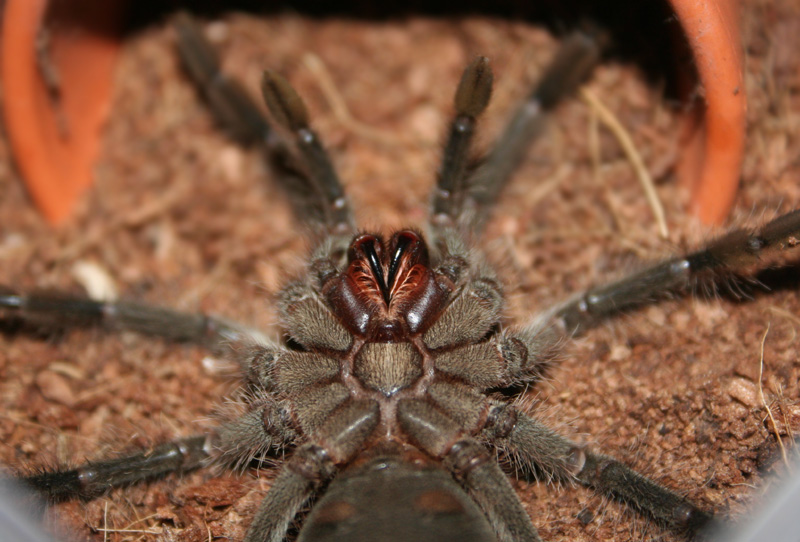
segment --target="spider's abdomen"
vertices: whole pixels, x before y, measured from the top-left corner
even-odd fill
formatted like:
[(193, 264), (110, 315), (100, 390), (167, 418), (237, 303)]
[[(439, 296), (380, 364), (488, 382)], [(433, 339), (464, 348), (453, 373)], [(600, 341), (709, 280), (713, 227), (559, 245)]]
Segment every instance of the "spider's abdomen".
[(358, 542), (379, 540), (389, 542), (414, 540), (420, 542), (484, 542), (495, 541), (497, 537), (480, 508), (469, 497), (448, 472), (435, 466), (406, 461), (402, 457), (390, 455), (386, 457), (379, 456), (345, 471), (333, 481), (323, 497), (314, 507), (301, 532), (298, 542)]

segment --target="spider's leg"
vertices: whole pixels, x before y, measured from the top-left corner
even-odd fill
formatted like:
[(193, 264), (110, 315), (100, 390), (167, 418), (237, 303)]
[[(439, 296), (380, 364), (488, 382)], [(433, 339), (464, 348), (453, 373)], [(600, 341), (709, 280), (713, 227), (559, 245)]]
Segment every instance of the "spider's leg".
[(601, 48), (598, 38), (581, 32), (575, 32), (564, 40), (560, 50), (526, 100), (517, 110), (483, 163), (477, 169), (471, 162), (470, 149), (478, 117), (487, 106), (491, 92), (493, 76), (487, 60), (481, 57), (472, 62), (465, 70), (455, 96), (455, 116), (451, 122), (440, 171), (432, 200), (431, 221), (436, 235), (444, 228), (462, 227), (479, 230), (499, 193), (522, 161), (532, 141), (541, 133), (548, 115), (560, 102), (588, 78), (600, 58)]
[(252, 394), (247, 403), (246, 412), (220, 425), (211, 434), (186, 437), (159, 445), (149, 450), (145, 450), (110, 459), (88, 462), (73, 469), (44, 471), (21, 477), (20, 481), (39, 493), (51, 503), (77, 498), (87, 499), (98, 496), (111, 489), (161, 477), (171, 473), (185, 472), (198, 468), (211, 461), (234, 467), (243, 467), (272, 449), (286, 447), (297, 435), (287, 423), (288, 415), (265, 390), (262, 394)]
[(437, 320), (423, 335), (423, 340), (428, 348), (438, 349), (448, 347), (434, 356), (436, 369), (462, 380), (479, 389), (503, 388), (520, 384), (530, 384), (540, 379), (546, 370), (558, 356), (563, 333), (544, 318), (516, 329), (502, 329), (496, 333), (489, 333), (500, 325), (503, 302), (503, 292), (496, 273), (482, 259), (477, 251), (467, 249), (459, 233), (454, 228), (446, 227), (438, 231), (439, 237), (435, 253), (436, 271), (456, 285), (457, 292)]
[(218, 53), (205, 37), (195, 20), (186, 13), (181, 13), (176, 17), (174, 26), (177, 34), (177, 45), (183, 65), (199, 89), (201, 89), (218, 122), (228, 133), (233, 138), (242, 144), (249, 145), (270, 140), (274, 136), (262, 111), (237, 81), (228, 77), (221, 69)]
[(590, 289), (554, 309), (554, 316), (563, 321), (568, 333), (578, 333), (626, 310), (658, 301), (668, 294), (690, 290), (695, 284), (714, 280), (715, 276), (725, 272), (733, 272), (754, 266), (765, 266), (764, 259), (800, 245), (800, 210), (796, 210), (778, 217), (757, 229), (735, 229), (709, 243), (705, 248), (681, 257), (669, 259), (611, 283)]
[(491, 94), (493, 77), (488, 61), (485, 57), (479, 57), (465, 68), (455, 96), (455, 115), (450, 124), (448, 137), (444, 150), (441, 167), (434, 192), (431, 211), (432, 215), (431, 221), (435, 228), (454, 227), (463, 213), (464, 198), (466, 194), (465, 180), (468, 173), (471, 145), (478, 117), (486, 108)]
[(291, 133), (307, 170), (310, 183), (320, 199), (324, 217), (324, 223), (331, 232), (352, 232), (354, 228), (354, 221), (350, 207), (341, 184), (328, 155), (315, 132), (310, 128), (307, 109), (298, 94), (282, 76), (270, 70), (266, 70), (262, 79), (262, 95), (274, 119)]
[(444, 461), (462, 482), (472, 497), (483, 509), (492, 523), (498, 531), (498, 542), (540, 542), (541, 540), (526, 511), (520, 506), (520, 502), (506, 475), (483, 445), (472, 439), (465, 439), (454, 444)]
[(504, 451), (517, 467), (535, 477), (568, 482), (573, 480), (619, 499), (671, 529), (693, 535), (706, 532), (715, 526), (714, 517), (671, 490), (637, 472), (619, 461), (608, 456), (594, 453), (556, 433), (545, 425), (507, 404), (498, 404), (491, 409), (487, 426), (482, 435), (494, 445)]
[(183, 472), (200, 467), (209, 454), (209, 443), (207, 435), (200, 435), (180, 439), (160, 445), (150, 450), (112, 459), (87, 463), (74, 469), (43, 472), (21, 478), (20, 482), (30, 487), (42, 495), (50, 502), (57, 502), (77, 498), (90, 498), (98, 496), (110, 489), (160, 477), (175, 472)]
[(435, 369), (449, 376), (455, 377), (481, 390), (501, 389), (533, 384), (541, 379), (560, 356), (562, 334), (550, 327), (533, 325), (519, 329), (495, 334), (488, 340), (461, 346), (439, 353), (434, 360)]
[(499, 542), (537, 542), (541, 540), (527, 513), (522, 506), (508, 479), (484, 446), (472, 438), (463, 438), (460, 426), (449, 417), (424, 400), (406, 399), (398, 403), (397, 416), (401, 428), (419, 447), (432, 456), (442, 458), (446, 467), (457, 477), (470, 495), (483, 510), (496, 533)]
[(496, 273), (487, 265), (476, 251), (467, 249), (456, 230), (452, 228), (439, 229), (440, 236), (436, 254), (436, 271), (455, 285), (455, 293), (447, 306), (421, 337), (427, 348), (440, 350), (433, 360), (437, 370), (462, 380), (477, 388), (484, 390), (532, 383), (539, 379), (557, 355), (563, 334), (544, 320), (516, 329), (491, 332), (500, 325), (503, 305), (503, 292)]
[(283, 541), (290, 523), (318, 486), (335, 472), (333, 463), (323, 448), (310, 444), (306, 444), (298, 449), (281, 470), (259, 507), (245, 537), (244, 542), (279, 542)]
[(98, 301), (83, 297), (60, 293), (47, 292), (22, 294), (0, 284), (0, 315), (7, 313), (31, 323), (54, 327), (73, 327), (100, 326), (120, 330), (129, 330), (174, 341), (195, 343), (216, 352), (224, 352), (233, 347), (255, 341), (266, 341), (264, 335), (259, 331), (231, 321), (198, 313), (188, 313), (140, 303), (117, 301)]
[(209, 455), (214, 462), (237, 470), (243, 470), (254, 462), (267, 458), (267, 453), (284, 450), (292, 444), (297, 437), (297, 433), (288, 422), (290, 415), (270, 393), (263, 389), (258, 391), (252, 391), (240, 399), (244, 412), (216, 428), (213, 435), (209, 437)]
[(261, 504), (245, 537), (245, 542), (278, 542), (283, 541), (290, 523), (300, 509), (320, 484), (335, 475), (336, 465), (351, 460), (378, 424), (380, 416), (378, 404), (370, 400), (351, 400), (330, 415), (315, 436), (314, 441), (300, 446), (283, 467)]
[(327, 232), (336, 231), (353, 231), (353, 219), (349, 204), (329, 158), (315, 132), (308, 126), (308, 115), (304, 105), (296, 93), (284, 79), (270, 71), (265, 74), (262, 87), (263, 95), (273, 116), (292, 137), (291, 142), (272, 129), (261, 110), (239, 84), (222, 72), (217, 54), (194, 19), (186, 13), (180, 13), (175, 20), (179, 52), (188, 72), (207, 99), (217, 120), (235, 139), (245, 144), (262, 144), (281, 187), (289, 194), (294, 206), (295, 214), (300, 221)]
[(474, 225), (480, 227), (488, 212), (502, 189), (523, 160), (531, 143), (541, 133), (550, 112), (566, 97), (573, 93), (591, 74), (601, 57), (601, 45), (598, 37), (578, 31), (566, 37), (551, 63), (526, 100), (516, 111), (484, 162), (467, 180), (468, 191), (475, 207)]

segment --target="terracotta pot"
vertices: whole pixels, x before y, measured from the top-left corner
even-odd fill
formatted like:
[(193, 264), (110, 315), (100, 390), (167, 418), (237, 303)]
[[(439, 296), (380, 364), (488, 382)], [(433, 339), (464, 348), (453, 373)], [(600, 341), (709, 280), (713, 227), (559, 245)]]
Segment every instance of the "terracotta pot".
[(702, 90), (699, 94), (692, 89), (691, 96), (701, 96), (692, 103), (685, 120), (684, 146), (678, 171), (681, 182), (691, 190), (691, 210), (706, 224), (720, 224), (725, 220), (733, 204), (738, 187), (745, 143), (746, 99), (743, 77), (743, 55), (739, 29), (738, 4), (735, 0), (670, 0), (692, 52)]
[[(115, 32), (121, 19), (124, 2), (103, 0), (60, 0), (49, 5), (48, 0), (7, 0), (3, 9), (2, 45), (0, 74), (4, 91), (2, 110), (15, 161), (34, 201), (48, 221), (55, 224), (64, 220), (81, 194), (91, 183), (92, 166), (100, 149), (101, 127), (109, 111), (112, 86), (112, 72), (120, 44)], [(50, 82), (46, 81), (48, 72), (52, 75)]]
[[(100, 130), (109, 110), (113, 67), (119, 46), (115, 31), (119, 26), (125, 5), (124, 0), (60, 0), (51, 4), (48, 0), (7, 0), (4, 7), (1, 75), (4, 86), (3, 112), (15, 160), (36, 204), (51, 223), (58, 223), (67, 217), (75, 202), (91, 182), (91, 169), (100, 149)], [(692, 210), (704, 223), (717, 224), (725, 219), (735, 199), (744, 146), (746, 101), (743, 83), (743, 66), (736, 0), (669, 0), (679, 19), (697, 69), (702, 97), (691, 104), (684, 122), (683, 149), (678, 169), (679, 178), (692, 192)], [(49, 35), (46, 60), (58, 77), (57, 89), (47, 87), (36, 52), (37, 41), (42, 35)], [(686, 93), (687, 99), (696, 95), (693, 80)]]

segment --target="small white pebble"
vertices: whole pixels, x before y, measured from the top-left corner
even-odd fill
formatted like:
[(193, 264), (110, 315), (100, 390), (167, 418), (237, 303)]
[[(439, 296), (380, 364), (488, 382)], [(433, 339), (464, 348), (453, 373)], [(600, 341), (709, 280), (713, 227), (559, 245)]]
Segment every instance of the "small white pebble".
[(15, 250), (26, 245), (27, 244), (26, 237), (18, 233), (7, 233), (0, 242), (0, 258), (7, 256)]
[(631, 349), (627, 345), (621, 344), (617, 344), (612, 347), (610, 354), (609, 359), (613, 361), (621, 361), (627, 359), (631, 356)]
[(71, 275), (86, 291), (89, 297), (96, 301), (115, 301), (118, 297), (118, 290), (114, 280), (108, 271), (97, 263), (84, 260), (75, 262), (71, 270)]

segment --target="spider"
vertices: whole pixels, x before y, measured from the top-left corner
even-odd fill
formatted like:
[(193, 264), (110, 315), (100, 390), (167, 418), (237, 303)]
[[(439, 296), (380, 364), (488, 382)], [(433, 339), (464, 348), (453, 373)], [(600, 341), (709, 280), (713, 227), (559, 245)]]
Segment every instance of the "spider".
[[(669, 528), (693, 533), (711, 520), (709, 515), (676, 494), (610, 458), (558, 435), (532, 416), (502, 398), (539, 381), (556, 359), (560, 343), (624, 309), (644, 304), (667, 290), (682, 289), (704, 272), (730, 264), (791, 241), (800, 221), (795, 212), (770, 222), (752, 235), (733, 232), (687, 257), (677, 258), (565, 302), (520, 328), (504, 328), (501, 318), (502, 292), (495, 273), (469, 243), (481, 229), (490, 207), (530, 136), (513, 123), (481, 166), (473, 170), (469, 152), (472, 127), (489, 97), (492, 75), (484, 58), (468, 66), (456, 95), (456, 110), (426, 232), (401, 230), (387, 237), (355, 230), (347, 200), (308, 122), (304, 107), (294, 91), (280, 76), (270, 72), (263, 81), (265, 101), (303, 160), (286, 151), (287, 140), (261, 125), (239, 126), (263, 135), (280, 181), (291, 194), (296, 214), (323, 238), (312, 253), (306, 278), (286, 286), (279, 298), (288, 340), (278, 345), (259, 333), (227, 321), (128, 303), (107, 304), (6, 290), (1, 301), (6, 308), (29, 318), (103, 317), (113, 326), (231, 351), (240, 363), (246, 386), (240, 398), (242, 415), (224, 422), (214, 435), (181, 439), (144, 454), (89, 464), (74, 471), (44, 473), (28, 479), (52, 498), (92, 495), (105, 488), (200, 465), (210, 456), (221, 463), (242, 465), (278, 449), (292, 451), (255, 517), (247, 540), (279, 540), (311, 493), (328, 483), (301, 530), (300, 539), (323, 540), (365, 532), (384, 540), (395, 538), (537, 540), (535, 530), (488, 449), (497, 448), (519, 469), (534, 477), (587, 484), (625, 501)], [(568, 40), (533, 96), (546, 112), (584, 78), (598, 56), (594, 43), (578, 36)], [(178, 23), (187, 64), (201, 82), (220, 81), (214, 55), (189, 19)], [(251, 120), (252, 107), (236, 86), (205, 84), (210, 100), (231, 124), (243, 110)], [(391, 502), (401, 497), (410, 501), (387, 517)], [(77, 483), (79, 473), (98, 482)], [(358, 513), (358, 506), (372, 506), (370, 514)], [(549, 94), (554, 80), (559, 93)]]

